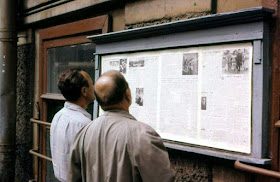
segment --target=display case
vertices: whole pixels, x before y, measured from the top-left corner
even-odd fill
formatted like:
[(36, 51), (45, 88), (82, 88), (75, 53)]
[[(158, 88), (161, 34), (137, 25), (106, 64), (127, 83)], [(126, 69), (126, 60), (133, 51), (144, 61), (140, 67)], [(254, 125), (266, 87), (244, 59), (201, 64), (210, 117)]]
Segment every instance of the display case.
[[(87, 37), (96, 44), (95, 64), (95, 79), (101, 74), (112, 69), (120, 71), (125, 77), (129, 83), (132, 95), (132, 104), (129, 111), (136, 119), (153, 127), (161, 136), (164, 140), (165, 146), (169, 148), (234, 160), (257, 164), (267, 164), (271, 161), (268, 156), (270, 81), (270, 59), (269, 26), (273, 10), (259, 7), (235, 12), (218, 14), (163, 24)], [(95, 103), (94, 118), (103, 112)]]

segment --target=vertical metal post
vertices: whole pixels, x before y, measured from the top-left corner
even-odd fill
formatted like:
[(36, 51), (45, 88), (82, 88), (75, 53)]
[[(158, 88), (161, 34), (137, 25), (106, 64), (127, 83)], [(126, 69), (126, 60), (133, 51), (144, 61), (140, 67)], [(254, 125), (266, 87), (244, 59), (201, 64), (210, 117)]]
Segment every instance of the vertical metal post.
[(17, 0), (0, 0), (0, 181), (14, 181), (15, 171), (15, 140), (16, 132), (15, 128), (16, 124), (16, 75), (17, 53), (17, 37), (16, 26), (17, 4)]
[[(101, 68), (100, 69), (101, 60), (101, 56), (97, 54), (94, 54), (95, 58), (95, 76), (94, 81), (95, 79), (94, 83), (95, 85), (95, 83), (99, 77), (100, 76), (100, 72)], [(96, 119), (98, 116), (99, 109), (99, 105), (97, 101), (96, 100), (95, 98), (94, 104), (93, 119)]]

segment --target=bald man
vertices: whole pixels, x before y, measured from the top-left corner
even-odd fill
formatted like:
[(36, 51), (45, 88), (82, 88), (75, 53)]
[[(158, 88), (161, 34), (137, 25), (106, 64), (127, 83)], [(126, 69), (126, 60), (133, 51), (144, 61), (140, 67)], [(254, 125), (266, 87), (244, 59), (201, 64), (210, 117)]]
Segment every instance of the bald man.
[(91, 115), (85, 110), (89, 104), (93, 102), (95, 98), (94, 93), (94, 89), (93, 82), (89, 74), (79, 69), (75, 69), (68, 70), (59, 75), (58, 86), (63, 96), (65, 97), (66, 101), (63, 108), (57, 113), (55, 115), (52, 121), (50, 132), (50, 143), (52, 158), (53, 167), (55, 176), (59, 181), (66, 182), (69, 163), (70, 149), (71, 144), (73, 141), (75, 136), (80, 129), (86, 125), (91, 121)]
[(95, 85), (95, 97), (102, 109), (105, 111), (104, 114), (82, 129), (77, 135), (71, 147), (71, 163), (68, 174), (68, 181), (75, 182), (81, 181), (86, 182), (138, 182), (142, 181), (151, 182), (165, 182), (174, 181), (174, 173), (171, 169), (168, 154), (159, 135), (149, 126), (136, 120), (133, 116), (129, 114), (129, 108), (131, 104), (131, 93), (127, 82), (120, 72), (116, 71), (108, 71), (101, 76), (97, 81)]

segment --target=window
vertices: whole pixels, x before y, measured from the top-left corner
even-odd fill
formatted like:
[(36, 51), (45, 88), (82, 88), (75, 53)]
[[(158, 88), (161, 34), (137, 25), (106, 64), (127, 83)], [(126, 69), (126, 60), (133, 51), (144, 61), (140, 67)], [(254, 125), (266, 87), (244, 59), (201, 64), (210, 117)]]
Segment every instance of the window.
[[(94, 62), (95, 45), (89, 39), (85, 38), (90, 35), (94, 35), (108, 32), (108, 16), (105, 15), (88, 19), (44, 29), (39, 32), (40, 38), (40, 43), (39, 47), (40, 51), (39, 78), (39, 102), (40, 114), (39, 118), (31, 119), (34, 123), (38, 124), (37, 137), (34, 141), (38, 141), (37, 147), (31, 150), (31, 153), (36, 156), (35, 160), (36, 178), (37, 181), (55, 181), (53, 174), (49, 144), (49, 134), (50, 124), (55, 113), (63, 107), (64, 101), (64, 97), (60, 93), (57, 87), (57, 79), (59, 74), (64, 71), (74, 67), (80, 67), (89, 73), (94, 81), (94, 70), (95, 60)], [(93, 103), (88, 109), (89, 113), (93, 114)]]

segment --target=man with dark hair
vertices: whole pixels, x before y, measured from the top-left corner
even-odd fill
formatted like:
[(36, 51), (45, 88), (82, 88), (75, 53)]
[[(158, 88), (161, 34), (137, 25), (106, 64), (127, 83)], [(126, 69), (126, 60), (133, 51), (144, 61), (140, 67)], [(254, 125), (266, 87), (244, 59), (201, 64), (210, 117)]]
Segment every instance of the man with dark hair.
[(85, 110), (89, 104), (93, 102), (95, 98), (94, 93), (94, 89), (93, 82), (88, 73), (79, 69), (71, 69), (60, 74), (58, 80), (58, 86), (63, 96), (65, 97), (66, 101), (63, 108), (57, 113), (55, 115), (52, 121), (50, 132), (50, 142), (52, 158), (54, 173), (56, 178), (61, 181), (67, 181), (67, 173), (69, 164), (70, 146), (73, 141), (75, 136), (80, 129), (86, 125), (91, 121), (91, 115)]
[(108, 71), (101, 76), (97, 81), (95, 85), (95, 96), (101, 107), (105, 111), (104, 114), (79, 131), (71, 147), (71, 160), (68, 173), (68, 181), (76, 182), (80, 181), (87, 182), (99, 182), (103, 181), (118, 182), (138, 182), (142, 181), (153, 182), (165, 182), (174, 181), (174, 173), (171, 169), (168, 154), (159, 135), (149, 126), (136, 120), (133, 116), (129, 114), (129, 108), (131, 104), (131, 93), (128, 84), (122, 74), (117, 71)]

